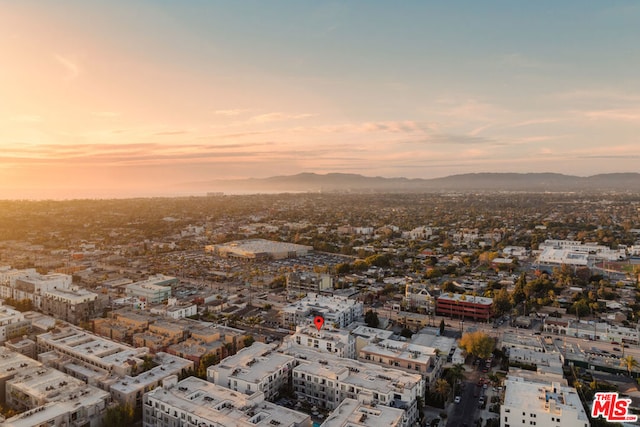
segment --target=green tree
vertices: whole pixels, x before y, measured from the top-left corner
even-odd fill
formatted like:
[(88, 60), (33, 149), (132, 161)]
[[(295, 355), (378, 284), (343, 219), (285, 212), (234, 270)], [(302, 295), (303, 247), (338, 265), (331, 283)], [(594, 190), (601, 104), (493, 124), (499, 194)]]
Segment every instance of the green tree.
[(455, 388), (456, 384), (457, 384), (465, 378), (465, 367), (461, 364), (456, 364), (449, 368), (448, 368), (444, 374), (444, 378), (448, 381), (451, 386)]
[(132, 425), (134, 420), (134, 410), (131, 406), (127, 405), (119, 405), (108, 408), (103, 419), (102, 427), (120, 427), (130, 425)]
[(511, 299), (506, 289), (503, 288), (496, 292), (493, 298), (493, 307), (494, 313), (498, 316), (500, 316), (511, 311), (512, 305)]
[(248, 347), (252, 345), (255, 341), (254, 337), (250, 335), (249, 335), (245, 337), (243, 343), (244, 341), (244, 347)]
[(378, 316), (376, 312), (372, 310), (368, 310), (365, 314), (364, 320), (368, 327), (377, 328), (379, 325), (379, 320)]
[(404, 327), (401, 331), (400, 335), (403, 337), (407, 338), (411, 338), (411, 337), (413, 334), (413, 332), (409, 329), (406, 327)]
[(484, 359), (490, 356), (494, 348), (495, 343), (493, 339), (485, 333), (480, 331), (471, 332), (463, 334), (460, 340), (459, 344), (467, 353)]
[(196, 375), (198, 378), (205, 379), (207, 378), (207, 368), (212, 365), (219, 363), (219, 358), (217, 354), (205, 354), (200, 360), (197, 371)]
[(440, 335), (443, 335), (445, 331), (445, 323), (444, 319), (441, 319), (440, 326), (439, 324)]

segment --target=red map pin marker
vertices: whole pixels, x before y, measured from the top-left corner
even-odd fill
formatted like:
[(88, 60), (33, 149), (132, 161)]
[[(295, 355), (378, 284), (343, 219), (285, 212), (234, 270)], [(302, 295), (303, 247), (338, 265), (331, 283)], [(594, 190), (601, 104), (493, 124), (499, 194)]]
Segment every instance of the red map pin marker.
[(322, 327), (324, 323), (324, 319), (322, 316), (318, 315), (319, 316), (315, 316), (314, 321), (313, 321), (315, 325), (319, 332)]

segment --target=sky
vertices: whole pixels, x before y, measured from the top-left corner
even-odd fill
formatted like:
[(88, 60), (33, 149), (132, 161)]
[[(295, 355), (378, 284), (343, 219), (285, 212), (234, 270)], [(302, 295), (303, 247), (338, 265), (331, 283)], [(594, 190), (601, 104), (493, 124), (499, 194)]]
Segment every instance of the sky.
[(63, 198), (170, 194), (179, 184), (219, 179), (258, 178), (301, 173), (355, 173), (367, 176), (430, 178), (473, 172), (553, 172), (582, 176), (615, 172), (640, 172), (640, 1), (494, 1), (356, 1), (261, 0), (214, 1), (179, 0), (0, 1), (0, 198)]

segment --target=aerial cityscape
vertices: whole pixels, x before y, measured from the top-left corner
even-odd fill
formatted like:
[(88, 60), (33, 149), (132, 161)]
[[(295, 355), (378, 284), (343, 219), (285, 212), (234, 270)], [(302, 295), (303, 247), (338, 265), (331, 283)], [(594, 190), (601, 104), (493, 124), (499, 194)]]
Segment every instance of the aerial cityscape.
[(0, 75), (0, 425), (10, 427), (368, 427), (639, 426), (640, 407), (640, 133), (640, 3), (627, 1), (535, 2), (345, 2), (275, 1), (202, 2), (201, 1), (0, 2), (0, 49), (4, 58)]

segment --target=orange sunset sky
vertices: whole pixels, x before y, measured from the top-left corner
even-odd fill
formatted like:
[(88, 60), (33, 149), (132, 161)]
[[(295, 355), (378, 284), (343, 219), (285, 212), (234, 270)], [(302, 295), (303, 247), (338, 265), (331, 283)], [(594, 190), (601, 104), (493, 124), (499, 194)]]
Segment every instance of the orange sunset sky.
[(585, 176), (603, 172), (640, 172), (640, 3), (627, 1), (507, 2), (355, 1), (351, 2), (279, 1), (52, 1), (0, 1), (0, 198), (120, 197), (177, 194), (174, 185), (218, 179), (297, 174), (301, 172), (347, 172), (372, 176), (428, 178), (471, 172), (556, 172)]

